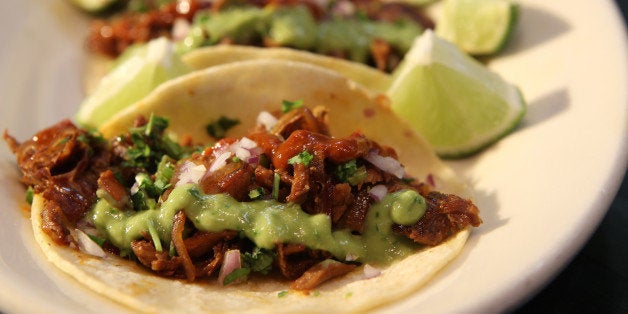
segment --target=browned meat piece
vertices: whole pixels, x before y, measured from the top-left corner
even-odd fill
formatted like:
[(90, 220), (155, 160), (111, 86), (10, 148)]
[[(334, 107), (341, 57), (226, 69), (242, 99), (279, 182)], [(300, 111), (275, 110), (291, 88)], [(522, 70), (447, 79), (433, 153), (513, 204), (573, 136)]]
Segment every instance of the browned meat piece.
[(258, 165), (255, 170), (254, 172), (256, 181), (259, 185), (268, 189), (272, 189), (273, 185), (274, 175), (274, 171), (271, 170), (262, 166)]
[(182, 259), (179, 257), (170, 257), (167, 252), (157, 252), (152, 242), (147, 240), (136, 240), (131, 243), (131, 247), (133, 252), (140, 262), (144, 266), (163, 276), (173, 276), (182, 264)]
[(339, 220), (338, 225), (340, 228), (344, 228), (361, 233), (363, 232), (366, 215), (368, 210), (375, 200), (370, 195), (366, 189), (363, 189), (358, 192), (354, 202), (351, 205), (345, 212), (341, 219)]
[(304, 130), (329, 136), (330, 135), (328, 127), (325, 120), (327, 116), (327, 110), (316, 109), (316, 113), (319, 116), (315, 116), (314, 112), (304, 107), (296, 108), (284, 114), (277, 122), (269, 132), (273, 134), (282, 136), (284, 138), (288, 138), (295, 130)]
[(108, 163), (109, 154), (102, 146), (92, 143), (89, 134), (73, 125), (69, 120), (65, 120), (39, 132), (30, 139), (20, 144), (13, 138), (5, 132), (4, 137), (16, 156), (18, 165), (22, 173), (21, 182), (33, 186), (34, 191), (43, 195), (47, 203), (43, 211), (52, 211), (43, 214), (45, 230), (58, 244), (68, 244), (67, 230), (62, 221), (76, 222), (88, 211), (96, 200), (97, 180), (100, 173)]
[(261, 127), (262, 128), (257, 128), (247, 136), (247, 137), (256, 142), (258, 146), (262, 148), (263, 153), (268, 157), (274, 156), (276, 150), (278, 146), (282, 143), (282, 139), (276, 135), (269, 133)]
[(294, 176), (292, 182), (291, 190), (290, 194), (286, 198), (286, 202), (300, 203), (304, 202), (307, 197), (310, 190), (309, 179), (310, 178), (309, 173), (308, 167), (301, 163), (294, 164)]
[(87, 46), (90, 50), (110, 56), (115, 57), (122, 53), (127, 47), (135, 43), (147, 42), (148, 40), (162, 36), (168, 36), (174, 24), (175, 18), (184, 18), (191, 21), (195, 13), (204, 6), (200, 0), (186, 0), (188, 5), (182, 6), (177, 5), (178, 1), (159, 7), (144, 13), (128, 13), (109, 21), (99, 19), (92, 22), (90, 26), (87, 41)]
[(223, 242), (214, 246), (213, 251), (214, 252), (213, 256), (210, 260), (205, 263), (207, 264), (197, 267), (197, 276), (211, 276), (222, 264), (224, 257), (225, 253), (228, 248)]
[(107, 201), (112, 205), (119, 209), (123, 209), (129, 201), (129, 195), (126, 189), (117, 179), (112, 171), (109, 169), (100, 174), (97, 182), (99, 188), (103, 190), (106, 193)]
[(194, 281), (196, 274), (196, 270), (185, 245), (183, 239), (183, 232), (185, 227), (186, 217), (185, 212), (181, 210), (175, 214), (173, 220), (173, 224), (171, 232), (172, 245), (173, 244), (179, 257), (181, 258), (183, 267), (188, 281)]
[(227, 193), (237, 200), (242, 201), (247, 197), (249, 190), (249, 186), (253, 181), (254, 169), (249, 164), (242, 162), (227, 162), (227, 164), (214, 172), (209, 172), (201, 179), (200, 184), (201, 187), (205, 193), (210, 194)]
[(230, 230), (226, 230), (221, 232), (204, 232), (200, 231), (188, 238), (184, 239), (184, 245), (186, 248), (188, 253), (191, 258), (197, 258), (205, 255), (209, 253), (215, 246), (221, 242), (228, 241), (234, 238), (238, 235), (237, 231)]
[(332, 260), (326, 260), (313, 266), (306, 271), (297, 279), (290, 286), (292, 289), (305, 291), (313, 289), (325, 282), (333, 278), (344, 275), (352, 271), (357, 265), (347, 264)]
[(438, 245), (452, 235), (469, 226), (478, 227), (482, 222), (479, 216), (479, 210), (472, 202), (454, 195), (449, 195), (438, 192), (429, 192), (425, 197), (427, 204), (427, 209), (425, 215), (415, 224), (409, 226), (393, 225), (393, 230), (413, 240), (417, 243), (432, 246)]
[(387, 69), (387, 65), (389, 57), (391, 53), (391, 48), (389, 44), (384, 40), (379, 38), (375, 38), (370, 45), (370, 50), (374, 60), (376, 66), (378, 70), (384, 71)]
[(354, 202), (354, 197), (352, 193), (352, 187), (347, 183), (340, 183), (333, 186), (331, 206), (332, 206), (331, 213), (332, 222), (335, 223), (339, 221), (346, 211)]
[(275, 151), (272, 162), (275, 168), (282, 170), (288, 166), (289, 159), (305, 150), (323, 160), (329, 160), (334, 163), (338, 164), (350, 161), (350, 160), (365, 156), (373, 146), (373, 142), (358, 134), (352, 135), (346, 138), (339, 139), (330, 137), (325, 135), (303, 130), (297, 130), (292, 133)]
[(299, 277), (309, 268), (320, 261), (324, 260), (332, 256), (328, 252), (317, 250), (313, 250), (309, 249), (303, 245), (297, 244), (285, 244), (279, 243), (277, 246), (277, 264), (282, 274), (289, 279), (294, 279)]

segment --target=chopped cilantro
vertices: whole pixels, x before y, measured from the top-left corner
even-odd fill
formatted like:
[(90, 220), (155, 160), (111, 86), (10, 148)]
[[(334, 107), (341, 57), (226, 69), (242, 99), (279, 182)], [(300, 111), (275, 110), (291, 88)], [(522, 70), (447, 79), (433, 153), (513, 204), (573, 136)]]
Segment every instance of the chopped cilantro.
[(311, 154), (306, 150), (305, 150), (300, 153), (299, 154), (294, 156), (288, 160), (288, 163), (292, 165), (299, 163), (304, 165), (308, 167), (313, 158), (313, 155)]
[(25, 199), (28, 204), (31, 205), (32, 205), (34, 195), (34, 191), (32, 186), (29, 186), (26, 191)]
[(241, 279), (246, 280), (247, 277), (251, 270), (248, 268), (239, 268), (234, 270), (224, 278), (223, 285), (227, 285)]
[(338, 180), (342, 182), (346, 182), (354, 186), (362, 182), (366, 177), (366, 168), (362, 166), (358, 167), (355, 159), (345, 163), (337, 166), (336, 170), (335, 175)]
[(206, 128), (207, 133), (211, 136), (218, 139), (225, 137), (228, 130), (240, 123), (240, 120), (236, 119), (231, 119), (222, 115), (219, 119), (212, 122), (207, 125)]
[(183, 157), (188, 153), (179, 145), (163, 133), (169, 124), (167, 119), (151, 115), (147, 124), (143, 126), (131, 129), (128, 135), (131, 144), (126, 151), (126, 159), (122, 166), (142, 169), (146, 169), (148, 173), (154, 172), (162, 158), (165, 155), (177, 160)]
[(252, 190), (251, 190), (248, 195), (251, 200), (256, 200), (262, 198), (265, 192), (264, 188), (260, 187), (257, 188)]
[(277, 172), (276, 172), (274, 174), (273, 182), (273, 186), (272, 195), (273, 199), (277, 200), (279, 197), (280, 176)]
[(242, 261), (244, 267), (248, 268), (252, 271), (261, 273), (265, 275), (271, 270), (275, 255), (271, 250), (260, 249), (259, 247), (255, 247), (252, 252), (246, 252), (241, 254)]
[(188, 193), (189, 193), (193, 196), (198, 199), (201, 199), (202, 197), (201, 192), (198, 190), (193, 188), (189, 188), (191, 189), (188, 189)]
[(283, 290), (283, 291), (278, 292), (277, 297), (279, 298), (286, 297), (284, 296), (288, 295), (288, 291), (287, 290)]
[(102, 246), (106, 240), (106, 239), (95, 236), (96, 235), (87, 234), (89, 238), (100, 246), (102, 247)]
[(297, 108), (302, 107), (303, 103), (303, 100), (292, 101), (284, 100), (282, 102), (282, 112), (285, 113)]
[(148, 231), (154, 244), (155, 248), (157, 252), (162, 252), (163, 250), (160, 239), (153, 220), (149, 218), (148, 223)]

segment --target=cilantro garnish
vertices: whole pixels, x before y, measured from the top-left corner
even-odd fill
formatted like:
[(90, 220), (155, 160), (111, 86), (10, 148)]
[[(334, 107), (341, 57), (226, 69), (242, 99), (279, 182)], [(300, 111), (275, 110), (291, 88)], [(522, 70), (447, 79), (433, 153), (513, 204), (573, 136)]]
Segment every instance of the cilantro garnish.
[(97, 244), (102, 247), (106, 240), (106, 239), (95, 236), (96, 235), (87, 234), (88, 237)]
[(251, 269), (251, 271), (258, 272), (264, 274), (268, 274), (268, 272), (272, 270), (272, 266), (275, 256), (275, 252), (268, 250), (258, 248), (260, 247), (255, 247), (252, 252), (246, 252), (241, 255), (243, 267)]
[(309, 165), (313, 158), (313, 155), (311, 154), (306, 150), (305, 150), (300, 153), (299, 154), (294, 156), (288, 160), (288, 163), (292, 165), (299, 163), (304, 165), (305, 166), (309, 166)]
[(273, 186), (272, 195), (273, 199), (277, 200), (279, 197), (280, 176), (277, 172), (276, 172), (274, 174), (273, 182)]
[(244, 279), (247, 277), (251, 270), (248, 268), (239, 268), (234, 270), (224, 278), (223, 285), (227, 285), (237, 280), (242, 279), (246, 280)]
[(264, 188), (260, 187), (258, 187), (258, 188), (251, 190), (248, 195), (251, 200), (256, 200), (261, 198), (264, 194)]
[(32, 205), (34, 195), (34, 191), (32, 186), (29, 186), (26, 191), (25, 199), (28, 204), (31, 205)]
[(354, 186), (362, 182), (366, 177), (366, 170), (364, 166), (358, 167), (356, 160), (355, 159), (345, 163), (337, 166), (336, 170), (335, 175), (338, 180), (342, 182), (346, 182)]
[(280, 298), (285, 297), (288, 293), (288, 291), (287, 290), (283, 290), (283, 291), (278, 292), (277, 297)]
[(147, 124), (141, 127), (131, 129), (128, 135), (132, 144), (126, 151), (126, 159), (123, 166), (142, 169), (146, 169), (150, 173), (154, 172), (162, 158), (165, 155), (177, 160), (185, 156), (186, 152), (183, 148), (163, 133), (168, 126), (168, 120), (164, 118), (151, 115)]
[(222, 115), (218, 120), (213, 121), (206, 126), (206, 130), (209, 135), (217, 139), (224, 138), (228, 130), (240, 123), (240, 120), (236, 119), (231, 119)]
[(286, 113), (294, 109), (302, 107), (303, 103), (303, 100), (292, 101), (284, 100), (282, 102), (282, 112), (285, 113)]

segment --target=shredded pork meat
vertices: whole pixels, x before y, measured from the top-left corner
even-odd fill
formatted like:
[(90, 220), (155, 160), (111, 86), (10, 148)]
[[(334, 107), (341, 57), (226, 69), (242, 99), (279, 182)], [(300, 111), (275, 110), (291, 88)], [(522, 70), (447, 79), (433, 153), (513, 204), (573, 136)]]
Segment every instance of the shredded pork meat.
[[(324, 214), (330, 216), (333, 230), (347, 229), (356, 234), (362, 233), (368, 209), (377, 201), (369, 191), (376, 185), (385, 186), (389, 193), (409, 188), (417, 191), (427, 200), (427, 209), (423, 218), (409, 226), (393, 225), (393, 231), (423, 245), (438, 245), (457, 232), (470, 226), (478, 226), (481, 222), (477, 207), (468, 200), (434, 191), (429, 184), (399, 178), (365, 161), (366, 156), (375, 152), (381, 155), (396, 158), (394, 150), (374, 142), (357, 133), (344, 138), (335, 138), (329, 135), (325, 110), (298, 108), (279, 118), (277, 124), (269, 130), (262, 126), (253, 128), (246, 138), (254, 141), (260, 157), (246, 161), (229, 156), (221, 167), (205, 173), (198, 181), (199, 187), (207, 194), (225, 193), (242, 202), (250, 201), (254, 198), (271, 198), (274, 192), (277, 201), (299, 204), (304, 211), (311, 214)], [(5, 132), (4, 137), (17, 158), (23, 181), (46, 199), (44, 210), (42, 214), (44, 231), (59, 244), (67, 245), (72, 241), (69, 230), (73, 229), (97, 201), (96, 190), (100, 189), (116, 210), (126, 211), (133, 204), (133, 177), (143, 170), (136, 164), (129, 164), (128, 155), (136, 138), (124, 135), (112, 140), (109, 146), (67, 121), (62, 122), (40, 132), (22, 144)], [(179, 211), (174, 218), (170, 243), (161, 243), (163, 249), (159, 251), (147, 229), (142, 237), (132, 242), (131, 251), (141, 265), (162, 276), (182, 278), (192, 281), (212, 276), (221, 268), (226, 250), (252, 251), (254, 244), (236, 231), (206, 232), (195, 229), (183, 211)], [(295, 280), (291, 288), (298, 290), (309, 290), (332, 278), (353, 270), (356, 263), (349, 261), (325, 261), (334, 258), (329, 252), (311, 249), (301, 244), (278, 243), (269, 254), (273, 256), (272, 269), (289, 280)], [(209, 170), (219, 158), (241, 139), (225, 138), (213, 145), (197, 152), (176, 163), (173, 176), (158, 200), (163, 201), (185, 172), (182, 166), (189, 162)], [(362, 175), (354, 181), (338, 177), (338, 167), (345, 166), (351, 161)], [(148, 125), (147, 119), (137, 119), (136, 127)], [(302, 157), (308, 161), (293, 161), (304, 152), (308, 153)], [(258, 191), (258, 196), (252, 196), (251, 191)], [(147, 136), (146, 141), (156, 140)]]

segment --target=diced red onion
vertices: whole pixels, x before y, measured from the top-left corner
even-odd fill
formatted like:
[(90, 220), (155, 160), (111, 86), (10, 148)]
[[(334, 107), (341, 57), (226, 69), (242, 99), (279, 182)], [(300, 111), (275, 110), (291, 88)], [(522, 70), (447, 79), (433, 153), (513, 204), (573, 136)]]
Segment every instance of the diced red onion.
[(194, 183), (198, 183), (202, 177), (203, 177), (207, 170), (205, 166), (201, 164), (198, 165), (193, 162), (189, 161), (185, 161), (181, 168), (179, 177), (177, 182), (174, 186), (179, 186), (183, 184)]
[(77, 241), (78, 241), (79, 249), (84, 252), (91, 255), (99, 257), (105, 257), (106, 254), (102, 248), (95, 242), (85, 233), (79, 229), (75, 229)]
[(221, 285), (223, 284), (225, 277), (232, 273), (235, 270), (241, 268), (241, 262), (240, 251), (236, 249), (232, 250), (227, 250), (225, 253), (219, 274), (218, 280)]
[(227, 151), (222, 153), (218, 156), (216, 158), (212, 163), (209, 169), (209, 172), (213, 172), (220, 169), (226, 165), (226, 163), (227, 159), (231, 157), (232, 153), (233, 152)]
[(386, 194), (387, 194), (388, 190), (386, 186), (381, 184), (379, 185), (374, 186), (369, 190), (369, 194), (378, 202), (382, 200)]
[(240, 143), (239, 145), (244, 148), (247, 149), (252, 149), (256, 147), (257, 147), (257, 143), (254, 141), (246, 137), (242, 137), (238, 142)]
[(403, 167), (399, 162), (399, 161), (391, 157), (385, 157), (378, 154), (374, 151), (370, 151), (365, 157), (365, 159), (375, 166), (384, 171), (390, 173), (399, 178), (403, 177), (405, 173), (405, 169)]
[(345, 258), (345, 261), (354, 261), (356, 260), (358, 256), (354, 254), (350, 253), (348, 253)]
[(429, 185), (433, 187), (436, 187), (436, 183), (433, 175), (431, 173), (427, 175), (426, 180)]
[(368, 279), (376, 277), (380, 275), (381, 275), (381, 271), (378, 269), (368, 264), (364, 264), (363, 271), (365, 279)]
[(179, 41), (184, 39), (188, 34), (190, 30), (190, 23), (184, 18), (176, 18), (174, 22), (173, 28), (172, 31), (172, 37), (174, 41)]
[(258, 116), (257, 119), (257, 124), (263, 125), (264, 126), (266, 130), (270, 130), (278, 121), (278, 119), (268, 112), (266, 111), (261, 111)]

